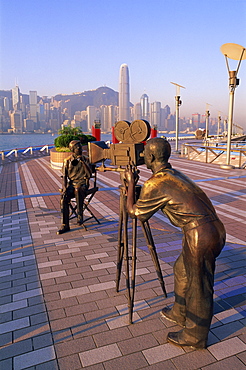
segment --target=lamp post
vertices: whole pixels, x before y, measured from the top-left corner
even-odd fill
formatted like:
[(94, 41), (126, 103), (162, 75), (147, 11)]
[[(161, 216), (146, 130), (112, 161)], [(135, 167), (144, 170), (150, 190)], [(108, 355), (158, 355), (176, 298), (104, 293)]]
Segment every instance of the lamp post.
[(219, 110), (218, 115), (218, 125), (217, 134), (218, 138), (220, 134), (220, 130), (221, 118), (221, 114), (219, 113), (221, 113)]
[(180, 154), (180, 151), (178, 149), (178, 145), (179, 127), (179, 107), (181, 106), (182, 102), (180, 99), (180, 88), (186, 88), (176, 83), (170, 82), (176, 86), (176, 94), (175, 98), (176, 106), (176, 137), (175, 148), (175, 152), (176, 154)]
[(210, 115), (209, 106), (211, 106), (211, 104), (206, 103), (206, 112), (205, 127), (205, 141), (209, 140), (208, 139), (209, 127), (209, 119)]
[[(239, 80), (237, 76), (242, 59), (246, 59), (246, 54), (245, 50), (246, 50), (243, 46), (236, 44), (228, 43), (222, 45), (220, 49), (223, 54), (224, 54), (228, 71), (229, 77), (229, 103), (228, 120), (227, 141), (227, 145), (226, 164), (221, 166), (221, 168), (226, 169), (232, 169), (235, 167), (230, 164), (231, 143), (231, 140), (233, 120), (234, 98), (235, 89), (239, 84)], [(228, 62), (228, 58), (233, 59), (239, 61), (238, 66), (236, 71), (230, 71)]]
[(224, 132), (227, 131), (227, 119), (224, 119)]

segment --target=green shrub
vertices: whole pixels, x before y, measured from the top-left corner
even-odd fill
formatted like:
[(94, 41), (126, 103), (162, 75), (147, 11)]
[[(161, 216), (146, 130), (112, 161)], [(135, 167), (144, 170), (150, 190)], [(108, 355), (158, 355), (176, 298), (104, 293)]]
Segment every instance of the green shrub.
[(54, 140), (54, 143), (55, 147), (67, 147), (68, 149), (69, 143), (73, 140), (78, 140), (77, 137), (77, 136), (70, 134), (63, 134), (59, 136)]
[(64, 127), (58, 131), (59, 136), (60, 135), (64, 135), (62, 134), (66, 135), (71, 134), (75, 136), (79, 134), (83, 134), (83, 132), (81, 128), (79, 127), (72, 128), (71, 126), (66, 126)]
[(69, 143), (73, 140), (80, 140), (81, 144), (84, 145), (91, 141), (96, 141), (95, 137), (91, 135), (84, 135), (80, 127), (72, 128), (71, 126), (67, 126), (58, 131), (59, 135), (54, 141), (54, 145), (55, 145), (57, 151), (68, 151), (63, 149), (69, 147)]
[(66, 147), (56, 147), (56, 151), (59, 152), (66, 152), (70, 153), (70, 149)]
[(96, 138), (94, 136), (90, 135), (86, 135), (88, 139), (88, 142), (95, 141), (96, 141)]

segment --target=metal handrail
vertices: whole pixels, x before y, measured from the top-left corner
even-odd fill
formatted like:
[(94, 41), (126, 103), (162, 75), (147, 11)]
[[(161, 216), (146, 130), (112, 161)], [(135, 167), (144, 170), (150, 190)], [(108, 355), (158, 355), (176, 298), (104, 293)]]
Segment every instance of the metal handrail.
[[(205, 153), (205, 163), (212, 163), (222, 155), (226, 153), (227, 153), (227, 147), (222, 145), (220, 144), (222, 143), (217, 143), (217, 145), (207, 145), (204, 143), (194, 143), (188, 142), (190, 143), (183, 143), (181, 146), (181, 156), (184, 157), (188, 157), (188, 159), (192, 159), (195, 160), (201, 155)], [(237, 143), (237, 147), (233, 147), (231, 154), (235, 153), (239, 153), (239, 157), (238, 164), (239, 168), (243, 168), (242, 165), (242, 159), (244, 155), (246, 158), (246, 147), (245, 142), (240, 142), (240, 143), (244, 144), (244, 147), (238, 147), (239, 142), (238, 142)], [(209, 159), (209, 153), (214, 155), (213, 159)], [(194, 152), (197, 154), (191, 158), (191, 153), (192, 153)]]
[(55, 147), (54, 146), (53, 144), (49, 145), (45, 144), (47, 145), (39, 146), (32, 146), (25, 148), (20, 148), (12, 149), (9, 151), (0, 151), (2, 162), (6, 159), (4, 158), (9, 158), (14, 154), (15, 159), (17, 159), (19, 154), (27, 154), (29, 151), (31, 156), (35, 156), (33, 155), (37, 152), (41, 152), (41, 153), (45, 152), (48, 154), (50, 149)]

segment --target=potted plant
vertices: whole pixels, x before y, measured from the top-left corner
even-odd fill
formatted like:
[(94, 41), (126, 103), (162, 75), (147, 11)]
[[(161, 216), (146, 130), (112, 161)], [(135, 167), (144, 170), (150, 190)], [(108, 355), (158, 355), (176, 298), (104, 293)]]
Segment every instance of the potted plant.
[(87, 152), (87, 145), (89, 141), (96, 141), (96, 138), (91, 135), (87, 135), (83, 134), (83, 132), (80, 127), (73, 128), (70, 126), (66, 126), (61, 129), (58, 132), (59, 135), (54, 141), (55, 148), (50, 150), (50, 162), (52, 168), (61, 170), (63, 163), (64, 159), (68, 157), (71, 153), (69, 149), (69, 143), (73, 140), (80, 140), (82, 145), (84, 148), (83, 152)]

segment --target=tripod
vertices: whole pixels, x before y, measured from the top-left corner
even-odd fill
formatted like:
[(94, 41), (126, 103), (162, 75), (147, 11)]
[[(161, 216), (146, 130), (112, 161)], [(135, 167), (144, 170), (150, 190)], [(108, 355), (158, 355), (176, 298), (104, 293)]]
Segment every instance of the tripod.
[[(128, 222), (128, 216), (126, 204), (127, 197), (126, 192), (126, 188), (123, 184), (119, 187), (120, 189), (120, 209), (118, 233), (118, 243), (117, 260), (116, 283), (116, 291), (119, 292), (119, 286), (121, 274), (123, 259), (124, 259), (125, 270), (126, 286), (128, 298), (129, 323), (132, 324), (133, 311), (134, 303), (135, 285), (136, 267), (136, 250), (137, 228), (137, 218), (132, 219), (132, 254), (133, 255), (129, 256), (128, 249), (128, 232), (127, 228)], [(164, 294), (165, 298), (167, 297), (165, 286), (158, 258), (152, 235), (148, 221), (144, 222), (140, 221), (143, 232), (156, 270), (157, 276)], [(140, 193), (141, 187), (140, 185), (135, 185), (135, 196), (137, 200)], [(129, 261), (132, 260), (131, 285), (130, 282), (130, 278), (129, 274), (130, 270)]]

